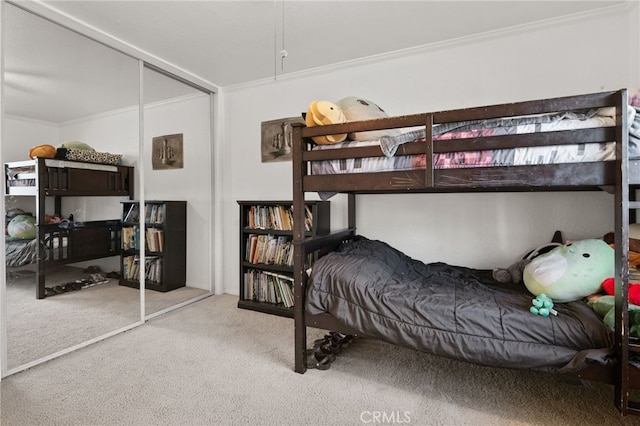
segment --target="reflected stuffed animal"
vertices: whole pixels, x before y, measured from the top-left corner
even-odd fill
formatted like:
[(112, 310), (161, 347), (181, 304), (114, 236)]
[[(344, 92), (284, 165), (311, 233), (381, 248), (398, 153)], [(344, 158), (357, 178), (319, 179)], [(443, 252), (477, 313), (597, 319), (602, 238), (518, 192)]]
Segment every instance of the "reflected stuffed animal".
[(45, 158), (54, 158), (56, 154), (56, 149), (53, 145), (44, 144), (43, 145), (39, 145), (31, 148), (28, 155), (30, 159), (35, 159), (36, 157)]
[(595, 239), (577, 241), (560, 246), (543, 255), (537, 257), (526, 265), (523, 276), (525, 286), (533, 295), (546, 294), (555, 302), (568, 302), (580, 299), (600, 291), (603, 281), (614, 274), (614, 250), (602, 240)]

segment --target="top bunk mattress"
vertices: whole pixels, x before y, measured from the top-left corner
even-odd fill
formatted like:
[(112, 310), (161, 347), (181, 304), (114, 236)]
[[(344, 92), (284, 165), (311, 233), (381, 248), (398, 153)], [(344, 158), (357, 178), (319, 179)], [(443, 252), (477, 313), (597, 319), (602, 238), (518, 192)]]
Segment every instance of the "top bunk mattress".
[[(433, 153), (433, 165), (436, 169), (553, 164), (610, 161), (615, 159), (615, 142), (608, 143), (584, 143), (569, 145), (561, 145), (526, 147), (506, 149), (448, 152)], [(609, 127), (615, 126), (615, 108), (609, 107), (583, 112), (567, 112), (520, 117), (438, 124), (433, 127), (433, 141), (481, 138), (509, 135)], [(352, 158), (316, 161), (311, 161), (311, 173), (317, 175), (394, 171), (424, 169), (426, 161), (425, 155), (395, 155), (400, 146), (407, 143), (422, 143), (426, 141), (424, 130), (413, 130), (394, 136), (384, 136), (378, 140), (366, 141), (351, 141), (330, 145), (314, 145), (313, 150), (345, 148), (378, 145), (384, 155), (379, 157)], [(628, 109), (629, 137), (629, 154), (631, 158), (640, 158), (640, 106), (630, 105)]]

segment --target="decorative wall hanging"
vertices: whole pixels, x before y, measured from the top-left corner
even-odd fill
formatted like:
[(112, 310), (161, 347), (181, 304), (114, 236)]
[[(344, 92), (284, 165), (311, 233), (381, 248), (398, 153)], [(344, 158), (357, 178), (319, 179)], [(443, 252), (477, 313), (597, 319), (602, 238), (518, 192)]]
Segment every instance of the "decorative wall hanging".
[(262, 162), (290, 161), (292, 157), (291, 153), (292, 145), (292, 123), (304, 123), (301, 117), (292, 117), (262, 122), (261, 127), (261, 144)]
[(154, 137), (152, 141), (152, 170), (173, 169), (180, 169), (184, 167), (183, 144), (183, 134), (174, 134), (172, 135), (167, 135)]

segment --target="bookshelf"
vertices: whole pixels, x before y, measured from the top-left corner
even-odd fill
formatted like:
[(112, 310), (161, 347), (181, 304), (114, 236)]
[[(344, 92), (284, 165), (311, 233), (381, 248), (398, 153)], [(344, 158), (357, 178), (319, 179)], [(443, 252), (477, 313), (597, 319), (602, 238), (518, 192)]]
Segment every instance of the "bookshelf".
[[(240, 253), (239, 257), (240, 269), (240, 282), (238, 307), (281, 316), (293, 317), (293, 288), (292, 201), (239, 201)], [(318, 235), (327, 235), (330, 231), (330, 205), (328, 201), (306, 201), (306, 236), (311, 237)]]
[[(122, 201), (121, 206), (122, 217), (121, 244), (121, 274), (120, 285), (139, 289), (139, 272), (144, 269), (145, 277), (145, 285), (147, 289), (166, 292), (186, 285), (186, 201), (145, 201), (144, 222), (144, 231), (140, 232), (140, 201)], [(145, 245), (145, 264), (143, 269), (140, 264), (139, 250), (143, 241)]]

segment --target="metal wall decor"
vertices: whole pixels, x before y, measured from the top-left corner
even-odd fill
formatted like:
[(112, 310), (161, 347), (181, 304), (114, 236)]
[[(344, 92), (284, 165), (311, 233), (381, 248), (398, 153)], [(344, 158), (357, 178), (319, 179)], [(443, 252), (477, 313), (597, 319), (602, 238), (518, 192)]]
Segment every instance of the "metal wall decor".
[(154, 137), (152, 141), (152, 170), (173, 169), (180, 169), (184, 167), (183, 142), (183, 134), (174, 134), (172, 135), (167, 135)]
[(261, 156), (262, 162), (290, 161), (292, 157), (291, 151), (292, 147), (292, 123), (304, 123), (301, 117), (291, 117), (262, 122), (261, 125)]

